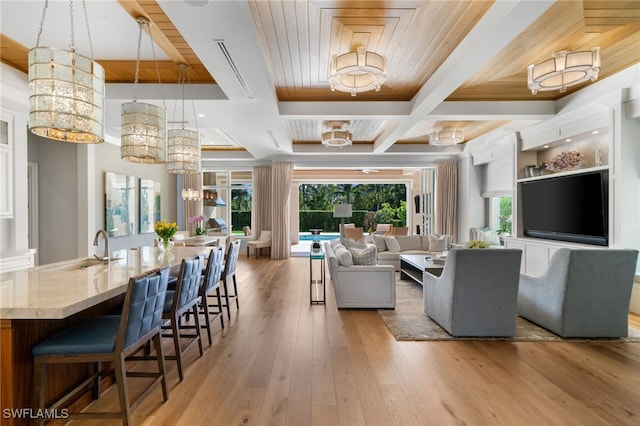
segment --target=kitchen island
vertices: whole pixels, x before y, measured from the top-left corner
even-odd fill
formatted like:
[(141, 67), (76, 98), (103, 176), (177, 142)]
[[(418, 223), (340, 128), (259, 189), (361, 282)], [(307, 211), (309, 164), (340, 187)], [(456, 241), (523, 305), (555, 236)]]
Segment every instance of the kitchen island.
[[(4, 417), (5, 409), (27, 409), (32, 407), (33, 362), (31, 351), (33, 346), (56, 332), (94, 316), (117, 311), (123, 302), (129, 278), (147, 272), (167, 267), (178, 268), (183, 258), (209, 251), (204, 247), (174, 247), (170, 252), (163, 252), (155, 247), (141, 247), (113, 252), (108, 265), (94, 258), (76, 259), (0, 274), (0, 384), (0, 401), (3, 414), (2, 424), (29, 424), (29, 419), (9, 418)], [(73, 368), (50, 369), (48, 383), (47, 400), (77, 382), (87, 374), (86, 365)], [(85, 405), (91, 400), (88, 392), (77, 404)]]

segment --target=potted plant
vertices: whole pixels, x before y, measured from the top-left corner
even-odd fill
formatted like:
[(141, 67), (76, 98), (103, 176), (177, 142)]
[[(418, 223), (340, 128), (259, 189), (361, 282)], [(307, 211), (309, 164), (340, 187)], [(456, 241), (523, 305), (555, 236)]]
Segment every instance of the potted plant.
[(206, 234), (206, 230), (204, 229), (203, 224), (205, 218), (203, 215), (193, 216), (188, 219), (189, 222), (194, 224), (195, 226), (195, 236), (198, 237), (204, 236)]

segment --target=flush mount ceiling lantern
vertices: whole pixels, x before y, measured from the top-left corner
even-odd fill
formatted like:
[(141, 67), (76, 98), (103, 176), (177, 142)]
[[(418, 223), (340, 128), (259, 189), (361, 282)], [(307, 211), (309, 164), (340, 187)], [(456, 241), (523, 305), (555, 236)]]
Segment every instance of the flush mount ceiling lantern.
[(334, 55), (330, 65), (330, 85), (332, 91), (339, 91), (349, 93), (354, 97), (358, 93), (374, 90), (379, 91), (386, 78), (386, 60), (383, 56), (371, 51), (367, 51), (365, 47), (361, 46), (354, 51), (339, 55)]
[(528, 87), (534, 95), (539, 91), (547, 91), (558, 90), (562, 93), (566, 92), (567, 87), (577, 85), (588, 80), (594, 81), (597, 80), (601, 65), (600, 48), (595, 47), (589, 51), (563, 51), (555, 52), (551, 58), (537, 65), (530, 65), (527, 67), (528, 73)]
[(331, 127), (330, 131), (323, 132), (321, 136), (321, 143), (327, 147), (343, 147), (352, 145), (352, 135), (350, 131), (343, 129), (343, 126), (349, 123), (348, 121), (337, 121), (333, 122), (327, 122), (326, 124)]
[(464, 135), (462, 130), (453, 128), (445, 128), (434, 132), (429, 135), (429, 144), (437, 146), (448, 146), (458, 144), (464, 142)]

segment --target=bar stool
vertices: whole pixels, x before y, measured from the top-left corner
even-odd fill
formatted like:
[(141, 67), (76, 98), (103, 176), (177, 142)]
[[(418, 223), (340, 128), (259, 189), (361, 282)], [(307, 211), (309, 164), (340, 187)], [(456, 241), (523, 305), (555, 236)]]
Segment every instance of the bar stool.
[[(215, 247), (210, 252), (202, 282), (200, 288), (200, 300), (199, 305), (200, 309), (200, 313), (204, 318), (204, 324), (200, 325), (207, 330), (209, 345), (212, 345), (211, 328), (211, 323), (216, 317), (220, 317), (221, 326), (224, 330), (224, 317), (222, 308), (223, 306), (221, 298), (220, 284), (224, 258), (224, 247)], [(209, 303), (209, 297), (216, 297), (216, 303)], [(210, 308), (217, 308), (214, 312)]]
[[(199, 293), (202, 266), (200, 256), (196, 256), (182, 260), (175, 290), (168, 290), (163, 308), (162, 319), (166, 321), (162, 326), (164, 331), (162, 337), (173, 337), (175, 355), (165, 356), (166, 359), (177, 361), (179, 378), (181, 382), (184, 377), (183, 372), (182, 355), (194, 344), (198, 344), (200, 356), (203, 355), (198, 309)], [(195, 335), (184, 332), (191, 327), (182, 324), (181, 315), (191, 312), (195, 318)], [(184, 337), (190, 339), (185, 346), (180, 343)]]
[[(165, 367), (160, 337), (161, 317), (165, 298), (169, 268), (130, 278), (121, 315), (106, 315), (95, 317), (55, 334), (33, 347), (32, 352), (34, 356), (34, 385), (35, 407), (41, 410), (57, 409), (91, 385), (94, 399), (99, 399), (101, 392), (101, 377), (114, 375), (119, 397), (120, 412), (86, 412), (70, 414), (70, 418), (95, 418), (102, 419), (121, 418), (125, 426), (131, 423), (130, 413), (159, 382), (162, 387), (163, 399), (168, 401), (168, 391), (165, 378)], [(92, 363), (92, 375), (46, 408), (45, 402), (46, 386), (46, 370), (48, 364), (68, 364), (71, 363)], [(158, 372), (136, 372), (126, 371), (125, 361), (148, 359), (152, 358), (131, 356), (143, 346), (152, 341), (155, 348), (155, 355), (153, 359), (157, 362)], [(130, 403), (127, 377), (151, 377), (155, 378), (136, 400)], [(104, 362), (113, 363), (113, 371), (99, 371)], [(40, 418), (37, 424), (44, 425), (44, 419)]]
[[(226, 307), (228, 319), (230, 320), (230, 304), (229, 299), (234, 297), (237, 309), (239, 309), (239, 303), (236, 276), (236, 269), (238, 257), (239, 254), (241, 241), (237, 240), (230, 243), (229, 244), (224, 267), (222, 274), (222, 279), (225, 302), (224, 306)], [(230, 282), (233, 284), (233, 292), (229, 292)]]

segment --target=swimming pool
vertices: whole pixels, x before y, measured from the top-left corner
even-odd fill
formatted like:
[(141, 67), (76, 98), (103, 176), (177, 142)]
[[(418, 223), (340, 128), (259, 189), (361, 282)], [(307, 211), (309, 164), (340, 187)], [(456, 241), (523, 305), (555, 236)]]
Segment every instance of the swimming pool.
[(321, 234), (317, 235), (307, 234), (300, 234), (299, 236), (299, 240), (301, 241), (326, 240), (333, 240), (339, 238), (339, 234), (335, 233), (337, 234)]

